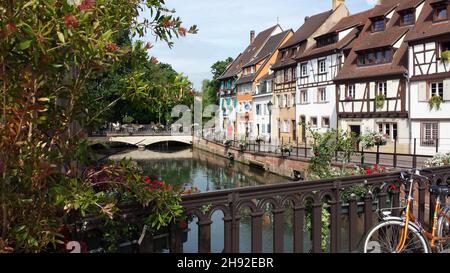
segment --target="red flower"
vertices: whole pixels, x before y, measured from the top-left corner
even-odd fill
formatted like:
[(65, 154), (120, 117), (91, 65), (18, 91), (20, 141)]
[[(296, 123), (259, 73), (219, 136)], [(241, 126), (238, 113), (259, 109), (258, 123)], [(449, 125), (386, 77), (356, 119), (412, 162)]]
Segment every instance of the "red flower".
[(95, 0), (85, 0), (77, 7), (82, 11), (84, 11), (92, 9), (95, 7)]
[(109, 50), (114, 51), (116, 51), (120, 48), (117, 46), (118, 45), (112, 42), (108, 43), (106, 46)]
[(151, 57), (150, 62), (155, 65), (158, 64), (158, 60), (154, 57)]
[(366, 172), (367, 176), (368, 175), (372, 174), (372, 170), (371, 169), (367, 169)]
[(150, 178), (149, 177), (145, 177), (144, 180), (145, 183), (149, 185), (153, 183), (152, 182)]
[(64, 17), (64, 21), (66, 25), (66, 26), (70, 28), (70, 27), (75, 26), (78, 24), (78, 20), (74, 15), (70, 14), (69, 14), (65, 16)]
[(7, 29), (10, 31), (14, 31), (18, 28), (17, 27), (15, 23), (10, 22), (6, 24)]
[(178, 31), (181, 36), (186, 36), (187, 30), (187, 29), (183, 27), (179, 27)]
[(395, 191), (397, 188), (397, 186), (395, 185), (391, 185), (391, 189)]
[(173, 21), (168, 17), (167, 17), (163, 19), (162, 23), (164, 27), (169, 27), (173, 26)]

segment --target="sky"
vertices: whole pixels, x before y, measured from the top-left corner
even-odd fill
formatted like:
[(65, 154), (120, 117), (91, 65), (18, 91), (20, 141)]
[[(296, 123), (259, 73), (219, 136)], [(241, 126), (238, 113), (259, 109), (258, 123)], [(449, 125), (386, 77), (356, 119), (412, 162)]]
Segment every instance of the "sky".
[[(276, 24), (277, 20), (284, 30), (292, 29), (296, 31), (301, 25), (304, 20), (305, 16), (310, 16), (331, 9), (332, 0), (187, 0), (165, 0), (167, 8), (174, 8), (186, 27), (196, 24), (199, 30), (198, 34), (175, 39), (172, 50), (163, 42), (155, 42), (155, 38), (149, 35), (141, 39), (156, 45), (148, 51), (150, 56), (154, 56), (161, 62), (172, 64), (174, 69), (187, 75), (194, 84), (194, 88), (200, 92), (202, 80), (212, 78), (211, 67), (215, 62), (230, 57), (234, 58), (249, 45), (249, 34), (252, 29), (257, 33)], [(346, 4), (352, 14), (371, 8), (378, 0), (346, 0)], [(145, 18), (145, 13), (140, 15)]]

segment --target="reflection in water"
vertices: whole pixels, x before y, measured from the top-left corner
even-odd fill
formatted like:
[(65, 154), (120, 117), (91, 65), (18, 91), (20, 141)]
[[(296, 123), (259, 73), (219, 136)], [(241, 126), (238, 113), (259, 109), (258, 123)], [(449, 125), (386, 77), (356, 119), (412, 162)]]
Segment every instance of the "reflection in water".
[[(134, 158), (143, 169), (145, 174), (151, 178), (160, 180), (172, 185), (176, 185), (181, 186), (185, 185), (198, 187), (201, 192), (205, 192), (244, 187), (281, 183), (292, 182), (284, 178), (244, 164), (230, 162), (228, 159), (195, 149), (196, 150), (187, 150), (191, 153), (191, 158), (186, 158), (187, 151), (179, 152), (181, 151), (174, 152), (172, 149), (168, 151), (161, 151), (159, 158), (154, 151), (152, 156), (145, 160)], [(168, 159), (166, 154), (173, 154), (172, 158)], [(184, 157), (177, 159), (177, 155)]]

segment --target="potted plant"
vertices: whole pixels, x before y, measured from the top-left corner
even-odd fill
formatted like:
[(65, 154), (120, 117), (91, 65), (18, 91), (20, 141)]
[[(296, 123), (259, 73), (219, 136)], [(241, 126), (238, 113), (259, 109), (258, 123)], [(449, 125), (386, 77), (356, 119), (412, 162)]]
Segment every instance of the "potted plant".
[(450, 50), (445, 50), (441, 52), (441, 60), (444, 61), (449, 61), (450, 59)]
[(230, 147), (232, 143), (232, 140), (226, 139), (223, 141), (223, 145), (226, 147)]
[(247, 142), (245, 140), (241, 140), (238, 145), (238, 147), (240, 151), (244, 151), (245, 150), (247, 146)]
[(375, 97), (375, 103), (376, 109), (382, 109), (384, 106), (386, 98), (384, 94), (380, 94)]
[(429, 100), (428, 102), (430, 110), (430, 111), (434, 109), (432, 108), (436, 108), (436, 110), (440, 110), (441, 102), (442, 104), (443, 100), (441, 96), (439, 96), (433, 95)]
[(260, 143), (265, 142), (265, 139), (263, 137), (259, 136), (256, 136), (258, 137), (254, 140), (259, 144), (262, 144)]
[(281, 151), (283, 156), (288, 153), (290, 156), (291, 151), (292, 153), (292, 148), (293, 148), (291, 144), (287, 143), (289, 144), (283, 144), (281, 147)]
[(376, 145), (382, 146), (387, 144), (387, 142), (386, 135), (381, 134), (383, 133), (375, 132), (370, 132), (360, 137), (361, 141), (361, 144), (365, 149), (373, 147)]

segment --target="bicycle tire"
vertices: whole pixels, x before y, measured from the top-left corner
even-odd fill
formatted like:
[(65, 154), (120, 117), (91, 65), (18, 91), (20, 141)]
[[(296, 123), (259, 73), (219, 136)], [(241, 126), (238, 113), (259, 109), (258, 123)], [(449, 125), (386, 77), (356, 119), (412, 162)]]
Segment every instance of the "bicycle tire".
[[(364, 240), (363, 251), (365, 253), (394, 253), (400, 238), (400, 232), (405, 225), (405, 222), (398, 220), (386, 220), (376, 225), (369, 231)], [(402, 253), (430, 253), (431, 251), (427, 240), (424, 236), (416, 227), (409, 225), (408, 230), (408, 238)], [(387, 228), (383, 232), (387, 238), (383, 238), (379, 237), (379, 234), (374, 234), (382, 228)]]
[[(450, 217), (450, 207), (446, 207), (443, 211), (443, 214), (439, 217), (437, 225), (437, 236), (440, 237), (446, 237), (450, 236), (450, 221), (448, 217)], [(447, 240), (443, 242), (438, 242), (436, 246), (437, 246), (437, 251), (442, 253), (443, 252), (448, 253), (450, 250), (450, 241), (448, 240)]]

